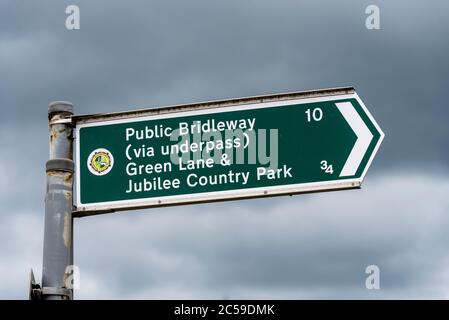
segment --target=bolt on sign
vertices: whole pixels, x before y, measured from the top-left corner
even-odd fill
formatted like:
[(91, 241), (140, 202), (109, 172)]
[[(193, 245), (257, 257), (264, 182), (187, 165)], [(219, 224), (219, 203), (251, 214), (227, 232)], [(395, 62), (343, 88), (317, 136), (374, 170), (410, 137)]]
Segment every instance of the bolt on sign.
[(75, 124), (76, 202), (77, 214), (82, 215), (118, 210), (141, 208), (302, 193), (360, 187), (367, 170), (384, 136), (381, 130), (353, 88), (349, 87), (236, 99), (116, 113), (78, 116), (72, 117)]

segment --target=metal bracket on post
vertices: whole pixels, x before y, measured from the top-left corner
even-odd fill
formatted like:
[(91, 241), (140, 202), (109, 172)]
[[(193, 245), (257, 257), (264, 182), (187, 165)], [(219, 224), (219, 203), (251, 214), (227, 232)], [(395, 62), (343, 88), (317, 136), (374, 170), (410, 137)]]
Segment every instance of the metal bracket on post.
[(72, 124), (73, 106), (70, 102), (58, 101), (50, 104), (48, 108), (50, 151), (49, 159), (46, 164), (47, 182), (47, 188), (45, 200), (45, 222), (42, 280), (42, 286), (34, 284), (34, 275), (30, 287), (30, 298), (40, 298), (46, 300), (73, 300), (73, 291), (71, 287), (70, 270), (73, 265), (73, 225), (72, 208), (74, 163), (73, 159), (73, 143)]
[(65, 288), (45, 287), (41, 288), (41, 286), (35, 282), (34, 274), (32, 269), (30, 275), (30, 276), (29, 299), (30, 300), (40, 300), (47, 299), (46, 295), (47, 296), (55, 296), (65, 300), (72, 300), (72, 294), (71, 290)]
[(72, 290), (64, 288), (47, 287), (43, 287), (41, 290), (41, 295), (44, 300), (51, 296), (52, 297), (58, 297), (63, 300), (71, 300), (72, 298)]
[(34, 275), (32, 268), (30, 272), (29, 293), (29, 300), (41, 300), (41, 293), (42, 291), (40, 285), (36, 283)]

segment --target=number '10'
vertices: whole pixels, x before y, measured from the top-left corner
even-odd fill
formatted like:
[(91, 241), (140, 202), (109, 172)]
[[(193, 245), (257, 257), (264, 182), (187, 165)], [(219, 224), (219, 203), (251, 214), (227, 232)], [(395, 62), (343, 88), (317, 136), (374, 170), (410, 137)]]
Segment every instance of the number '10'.
[(307, 121), (309, 122), (313, 121), (312, 120), (317, 122), (323, 119), (323, 112), (321, 108), (314, 108), (312, 111), (310, 108), (305, 111), (305, 112), (307, 116)]

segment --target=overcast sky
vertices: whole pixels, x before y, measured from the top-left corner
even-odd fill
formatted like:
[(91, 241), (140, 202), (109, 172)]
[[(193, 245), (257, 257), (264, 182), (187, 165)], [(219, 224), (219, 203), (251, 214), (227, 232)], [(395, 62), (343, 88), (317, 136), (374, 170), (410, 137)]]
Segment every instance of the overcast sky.
[[(42, 258), (45, 181), (45, 163), (48, 157), (47, 105), (54, 100), (72, 101), (78, 114), (106, 112), (227, 98), (353, 85), (385, 133), (385, 139), (360, 190), (145, 210), (82, 218), (75, 221), (75, 263), (81, 270), (81, 289), (75, 293), (77, 298), (274, 298), (449, 298), (449, 1), (386, 0), (382, 1), (334, 0), (236, 0), (216, 1), (204, 0), (118, 1), (0, 0), (0, 204), (0, 272), (2, 279), (0, 298), (27, 298), (28, 274), (32, 267), (40, 283)], [(70, 31), (65, 28), (65, 7), (71, 4), (79, 5), (81, 15), (81, 29)], [(367, 290), (365, 268), (372, 264), (378, 265), (381, 273), (381, 290)], [(380, 30), (367, 30), (365, 9), (370, 3), (380, 7)]]

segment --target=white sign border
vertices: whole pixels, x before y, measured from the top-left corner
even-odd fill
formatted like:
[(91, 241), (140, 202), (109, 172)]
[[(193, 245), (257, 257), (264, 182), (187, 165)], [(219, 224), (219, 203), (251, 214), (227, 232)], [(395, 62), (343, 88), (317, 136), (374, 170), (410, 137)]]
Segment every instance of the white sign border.
[[(122, 119), (104, 120), (79, 124), (75, 125), (75, 185), (76, 193), (74, 199), (76, 211), (79, 215), (87, 215), (91, 212), (105, 212), (145, 208), (210, 202), (265, 197), (279, 195), (288, 195), (312, 192), (355, 188), (359, 188), (385, 136), (383, 132), (356, 92), (348, 94), (340, 94), (309, 98), (301, 98), (258, 103), (238, 104), (230, 106), (183, 111), (178, 111), (155, 115), (129, 117)], [(277, 186), (230, 190), (198, 193), (183, 195), (176, 195), (153, 198), (144, 198), (129, 200), (122, 200), (84, 204), (80, 202), (80, 175), (79, 132), (82, 128), (95, 126), (144, 121), (207, 114), (276, 107), (282, 107), (290, 105), (349, 99), (356, 99), (380, 135), (379, 139), (360, 177), (355, 179), (336, 180), (321, 182), (316, 182)]]

